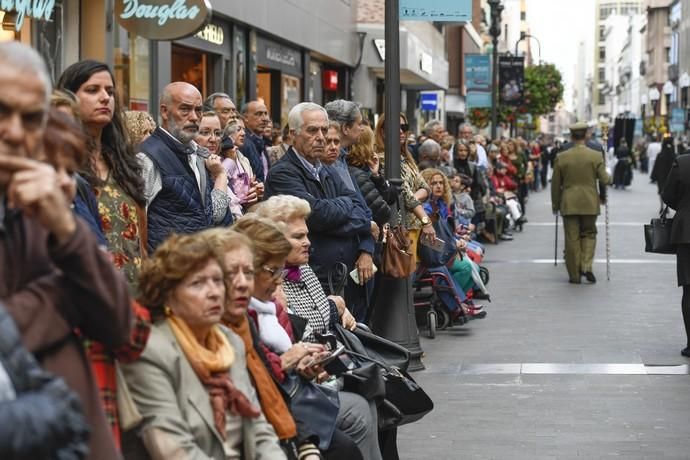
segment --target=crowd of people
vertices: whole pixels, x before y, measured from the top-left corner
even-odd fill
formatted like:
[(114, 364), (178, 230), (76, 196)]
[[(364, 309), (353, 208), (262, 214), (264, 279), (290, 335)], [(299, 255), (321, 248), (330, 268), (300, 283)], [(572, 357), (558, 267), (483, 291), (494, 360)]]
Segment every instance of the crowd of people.
[[(380, 291), (382, 243), (392, 221), (401, 221), (407, 229), (414, 263), (447, 272), (457, 291), (456, 314), (483, 317), (487, 313), (467, 295), (476, 285), (474, 256), (485, 252), (485, 244), (511, 240), (513, 231), (522, 231), (529, 192), (546, 186), (541, 146), (516, 138), (488, 142), (469, 125), (461, 125), (456, 139), (437, 121), (428, 122), (419, 138), (412, 136), (404, 115), (400, 119), (402, 185), (398, 189), (385, 179), (384, 116), (371, 126), (353, 101), (336, 100), (324, 106), (304, 101), (291, 109), (285, 127), (274, 126), (264, 101), (253, 100), (238, 108), (226, 93), (203, 95), (191, 84), (174, 81), (161, 90), (158, 124), (150, 114), (122, 109), (113, 72), (105, 63), (87, 60), (69, 66), (53, 87), (42, 60), (34, 50), (17, 42), (0, 44), (0, 414), (0, 458), (117, 459), (121, 458), (306, 459), (397, 459), (395, 427), (378, 431), (377, 401), (342, 386), (342, 379), (325, 371), (332, 354), (323, 339), (340, 328), (352, 330), (368, 322)], [(434, 245), (440, 223), (449, 226), (453, 255), (438, 267), (418, 256), (417, 245)], [(343, 294), (331, 291), (335, 263), (348, 267)], [(317, 412), (304, 408), (306, 392), (326, 398)]]

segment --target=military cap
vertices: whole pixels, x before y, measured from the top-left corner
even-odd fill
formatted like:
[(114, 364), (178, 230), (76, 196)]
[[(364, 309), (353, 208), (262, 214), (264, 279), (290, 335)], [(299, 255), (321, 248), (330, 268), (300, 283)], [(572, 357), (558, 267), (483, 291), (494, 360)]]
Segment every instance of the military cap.
[(577, 122), (575, 123), (570, 125), (569, 128), (571, 132), (574, 131), (583, 131), (589, 129), (589, 125), (585, 122)]

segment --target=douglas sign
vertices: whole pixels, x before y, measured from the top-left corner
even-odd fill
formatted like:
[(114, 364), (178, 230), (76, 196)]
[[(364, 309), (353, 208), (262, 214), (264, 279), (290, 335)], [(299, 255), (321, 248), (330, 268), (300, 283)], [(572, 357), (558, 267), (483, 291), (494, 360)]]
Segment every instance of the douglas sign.
[(172, 40), (192, 35), (204, 27), (210, 19), (211, 13), (211, 6), (207, 0), (115, 0), (115, 14), (118, 21), (127, 31), (142, 37), (153, 40)]

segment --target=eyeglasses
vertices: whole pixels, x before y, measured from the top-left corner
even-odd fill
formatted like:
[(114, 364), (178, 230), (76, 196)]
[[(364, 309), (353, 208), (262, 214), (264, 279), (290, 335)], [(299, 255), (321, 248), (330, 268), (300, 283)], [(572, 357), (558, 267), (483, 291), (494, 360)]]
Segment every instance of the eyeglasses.
[(223, 134), (221, 130), (202, 130), (198, 132), (198, 135), (205, 137), (209, 137), (212, 135), (216, 137), (222, 137), (222, 133)]
[(266, 266), (262, 266), (262, 270), (270, 274), (273, 280), (276, 281), (283, 278), (287, 275), (288, 271), (287, 269), (281, 268), (273, 268)]

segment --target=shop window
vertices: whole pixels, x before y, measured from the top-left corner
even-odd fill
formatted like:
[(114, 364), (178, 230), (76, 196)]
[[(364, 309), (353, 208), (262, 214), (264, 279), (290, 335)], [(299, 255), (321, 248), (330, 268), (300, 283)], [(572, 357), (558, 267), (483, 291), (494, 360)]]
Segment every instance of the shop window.
[(245, 32), (239, 28), (235, 28), (234, 34), (233, 65), (234, 69), (235, 99), (238, 109), (247, 99), (247, 93), (246, 89), (247, 81), (247, 70), (246, 61), (247, 57), (246, 48), (246, 41)]
[(287, 123), (289, 110), (301, 101), (301, 83), (299, 78), (287, 75), (283, 75), (281, 81), (281, 93), (283, 97), (281, 111), (281, 126), (283, 126)]
[(115, 62), (114, 71), (123, 108), (130, 110), (139, 110), (151, 112), (150, 101), (150, 44), (149, 40), (128, 33), (120, 28), (118, 33), (114, 35), (115, 41)]
[(191, 84), (197, 88), (203, 96), (208, 94), (207, 88), (211, 87), (209, 67), (211, 63), (208, 54), (193, 49), (177, 45), (172, 45), (172, 68), (171, 81), (183, 81)]

